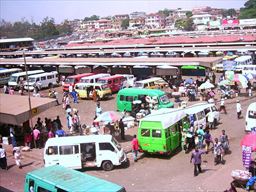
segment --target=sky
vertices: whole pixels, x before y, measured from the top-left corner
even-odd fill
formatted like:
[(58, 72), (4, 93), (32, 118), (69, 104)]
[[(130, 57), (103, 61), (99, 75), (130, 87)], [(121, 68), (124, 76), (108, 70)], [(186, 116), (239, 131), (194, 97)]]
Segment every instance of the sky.
[(54, 18), (56, 23), (60, 23), (65, 19), (73, 20), (71, 19), (82, 19), (89, 16), (93, 15), (97, 15), (101, 17), (109, 16), (117, 14), (128, 14), (135, 11), (143, 11), (147, 13), (151, 13), (156, 12), (165, 8), (170, 9), (180, 8), (187, 9), (192, 9), (193, 7), (210, 6), (216, 8), (233, 8), (238, 9), (242, 7), (247, 0), (0, 0), (0, 19), (11, 22), (20, 21), (23, 17), (29, 21), (33, 21), (39, 24), (46, 16)]

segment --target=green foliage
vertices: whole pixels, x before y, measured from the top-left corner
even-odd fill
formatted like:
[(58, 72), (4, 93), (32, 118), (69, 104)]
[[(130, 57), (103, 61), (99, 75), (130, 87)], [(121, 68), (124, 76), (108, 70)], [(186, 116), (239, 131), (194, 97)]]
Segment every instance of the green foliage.
[(187, 11), (186, 13), (186, 17), (189, 18), (193, 15), (191, 11)]
[(30, 22), (24, 19), (21, 20), (14, 23), (7, 22), (3, 20), (0, 21), (0, 37), (10, 38), (27, 37), (31, 37), (37, 40), (47, 39), (53, 37), (57, 35), (61, 35), (68, 34), (72, 33), (72, 30), (68, 20), (66, 20), (62, 23), (59, 25), (55, 25), (55, 22), (53, 18), (46, 17), (43, 20), (40, 24), (37, 24), (32, 21)]
[(131, 20), (127, 19), (126, 19), (122, 20), (122, 21), (121, 25), (122, 29), (127, 29), (129, 26), (129, 21)]
[(241, 19), (245, 19), (256, 18), (256, 0), (249, 0), (244, 4), (244, 8), (241, 8), (240, 10), (240, 14), (239, 18)]
[(237, 16), (237, 14), (235, 10), (236, 9), (231, 8), (233, 9), (223, 9), (222, 12), (222, 16), (225, 17), (229, 16), (232, 17)]
[(187, 31), (192, 31), (194, 30), (194, 26), (193, 21), (191, 18), (186, 18), (188, 19), (180, 19), (176, 20), (175, 25), (176, 28)]
[(164, 15), (166, 17), (168, 17), (171, 12), (172, 14), (172, 10), (166, 9), (162, 10), (159, 10), (158, 13)]
[(85, 17), (84, 20), (84, 21), (88, 21), (99, 20), (100, 17), (96, 15), (93, 15), (89, 17)]

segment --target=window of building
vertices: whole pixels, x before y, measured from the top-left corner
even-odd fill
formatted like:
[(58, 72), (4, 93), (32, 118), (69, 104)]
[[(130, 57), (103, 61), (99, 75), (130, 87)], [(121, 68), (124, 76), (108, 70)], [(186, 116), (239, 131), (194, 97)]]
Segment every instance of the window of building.
[(99, 143), (99, 149), (102, 150), (106, 150), (115, 151), (114, 147), (109, 143)]
[(162, 138), (161, 137), (161, 130), (152, 130), (152, 137)]

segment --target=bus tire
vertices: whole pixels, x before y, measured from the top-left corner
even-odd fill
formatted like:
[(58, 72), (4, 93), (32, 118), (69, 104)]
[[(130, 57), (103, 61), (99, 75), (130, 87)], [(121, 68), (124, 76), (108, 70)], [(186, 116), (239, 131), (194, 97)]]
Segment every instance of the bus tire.
[(48, 87), (49, 89), (53, 88), (53, 84), (51, 83), (49, 83)]
[(111, 171), (113, 168), (114, 167), (111, 161), (104, 161), (102, 164), (102, 166), (103, 170), (107, 171)]

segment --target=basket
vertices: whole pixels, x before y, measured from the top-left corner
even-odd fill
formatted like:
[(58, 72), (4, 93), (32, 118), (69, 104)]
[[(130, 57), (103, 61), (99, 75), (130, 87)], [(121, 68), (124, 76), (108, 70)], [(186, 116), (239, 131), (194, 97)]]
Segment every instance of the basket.
[(236, 180), (242, 181), (246, 181), (249, 180), (250, 176), (251, 178), (251, 173), (245, 170), (233, 170), (231, 173), (232, 178)]

